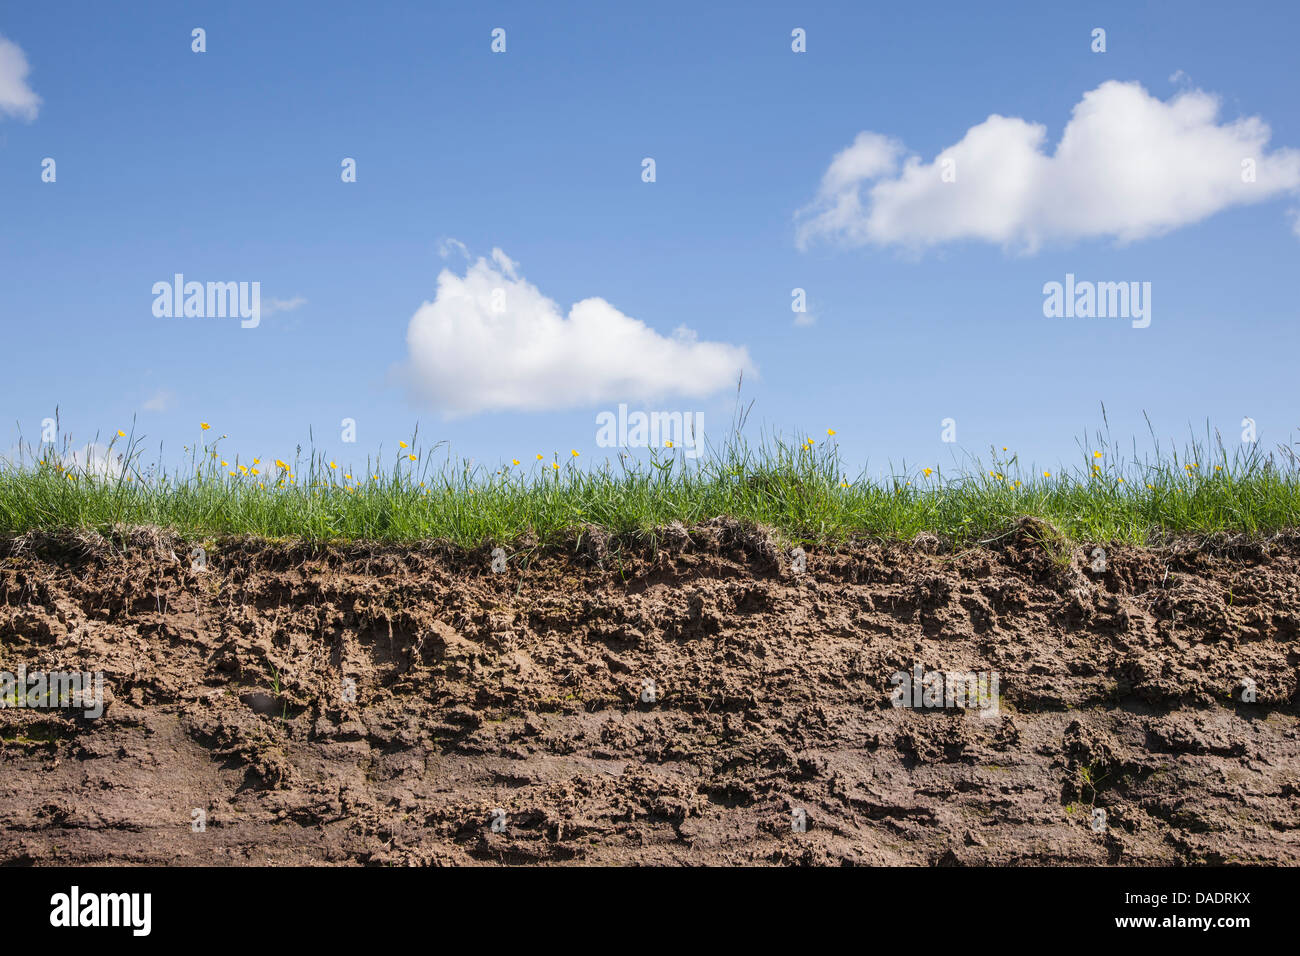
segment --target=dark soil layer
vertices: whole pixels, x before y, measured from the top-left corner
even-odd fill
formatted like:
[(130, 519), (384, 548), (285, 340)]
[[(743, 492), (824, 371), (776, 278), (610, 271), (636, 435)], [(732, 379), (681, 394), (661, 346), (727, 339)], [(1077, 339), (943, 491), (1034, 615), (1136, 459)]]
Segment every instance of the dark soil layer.
[[(66, 709), (0, 708), (0, 863), (53, 863), (1086, 864), (1300, 863), (1300, 536), (1107, 549), (1105, 571), (1093, 570), (1093, 546), (1053, 546), (1050, 530), (1031, 522), (988, 547), (951, 555), (936, 541), (809, 550), (806, 570), (762, 533), (719, 519), (696, 529), (667, 528), (657, 546), (618, 546), (593, 534), (566, 547), (517, 549), (497, 574), (489, 549), (285, 545), (246, 540), (208, 542), (206, 571), (191, 566), (191, 542), (140, 530), (119, 540), (33, 535), (0, 543), (0, 671), (103, 671), (107, 711), (96, 720)], [(923, 669), (997, 672), (1002, 696), (996, 717), (956, 708), (894, 708), (890, 675)]]

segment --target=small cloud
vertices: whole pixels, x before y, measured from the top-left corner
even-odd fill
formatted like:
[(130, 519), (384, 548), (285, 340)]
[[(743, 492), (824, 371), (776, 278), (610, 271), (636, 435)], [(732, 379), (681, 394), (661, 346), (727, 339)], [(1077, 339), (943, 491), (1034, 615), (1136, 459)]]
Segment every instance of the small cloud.
[(31, 122), (37, 117), (42, 100), (27, 83), (29, 67), (25, 54), (16, 44), (0, 35), (0, 116), (11, 116)]
[[(1272, 131), (1258, 116), (1219, 123), (1219, 99), (1199, 90), (1182, 90), (1166, 102), (1151, 95), (1137, 82), (1108, 81), (1082, 96), (1052, 153), (1046, 149), (1047, 127), (1018, 118), (993, 114), (927, 163), (880, 133), (864, 132), (831, 160), (814, 202), (797, 214), (799, 247), (821, 238), (852, 246), (895, 245), (916, 249), (962, 240), (984, 241), (1033, 252), (1045, 241), (1112, 237), (1123, 243), (1153, 237), (1202, 220), (1228, 208), (1265, 201), (1300, 190), (1300, 149), (1267, 149)], [(1243, 160), (1255, 162), (1255, 180), (1243, 182)]]
[(293, 311), (306, 304), (308, 300), (300, 295), (289, 299), (270, 298), (261, 308), (261, 316), (266, 317), (278, 313)]
[(520, 276), (517, 264), (498, 248), (489, 256), (469, 264), (463, 277), (446, 268), (440, 273), (435, 301), (423, 303), (410, 320), (407, 336), (409, 360), (401, 371), (414, 395), (450, 417), (490, 411), (538, 411), (588, 406), (617, 401), (651, 401), (672, 395), (699, 398), (733, 387), (740, 373), (754, 368), (746, 348), (718, 342), (701, 342), (694, 331), (681, 325), (665, 336), (598, 297), (582, 299), (563, 314), (557, 304)]
[(141, 407), (143, 411), (154, 412), (165, 412), (173, 406), (175, 398), (174, 393), (167, 389), (160, 389), (147, 399), (144, 402)]

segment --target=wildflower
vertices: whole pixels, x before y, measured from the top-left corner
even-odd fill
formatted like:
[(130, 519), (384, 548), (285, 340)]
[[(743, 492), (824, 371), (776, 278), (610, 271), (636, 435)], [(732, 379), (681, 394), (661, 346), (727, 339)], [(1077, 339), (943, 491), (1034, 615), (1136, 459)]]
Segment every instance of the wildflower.
[(836, 435), (836, 431), (833, 429), (827, 429), (827, 434), (832, 437)]
[(223, 460), (221, 462), (222, 467), (227, 468), (229, 468), (229, 464), (227, 461)]
[(238, 467), (240, 472), (247, 475), (249, 471), (248, 467), (244, 465), (239, 465)]
[(330, 461), (329, 463), (329, 467), (333, 470), (333, 469), (337, 469), (337, 465), (334, 461)]
[(126, 433), (123, 431), (119, 429), (117, 432), (118, 437), (126, 437)]
[(1146, 486), (1149, 490), (1150, 489), (1154, 490), (1154, 486), (1152, 484), (1148, 483), (1147, 482)]
[(841, 487), (843, 487), (847, 488), (849, 483), (845, 480), (841, 482)]
[(1018, 489), (1021, 483), (1018, 479), (1013, 482), (1013, 487)]
[(255, 476), (261, 473), (258, 468), (252, 468), (251, 470), (251, 474)]
[(517, 459), (512, 459), (512, 463), (515, 467), (520, 465), (520, 461)]
[(404, 449), (408, 447), (408, 444), (404, 441), (399, 441), (399, 446)]
[(544, 456), (540, 453), (536, 455), (536, 459), (538, 460), (542, 460)]
[(201, 422), (200, 425), (201, 429), (204, 431), (210, 430), (210, 424), (205, 422)]
[(933, 469), (929, 468), (931, 467), (927, 467), (922, 469), (922, 473), (927, 477), (931, 476)]
[(412, 461), (416, 461), (417, 460), (417, 456), (413, 454), (408, 454), (408, 460)]
[(1221, 467), (1216, 465), (1214, 468), (1215, 471), (1220, 471), (1221, 469)]
[(1124, 483), (1124, 478), (1120, 477), (1119, 479), (1118, 477), (1118, 483)]
[(260, 464), (260, 459), (255, 457), (253, 460), (253, 464), (256, 465)]
[(234, 471), (232, 470), (227, 473), (232, 477), (234, 477), (238, 474)]
[(1094, 451), (1093, 454), (1094, 458), (1098, 459), (1103, 457), (1103, 453), (1100, 451)]
[(1051, 475), (1050, 471), (1044, 471), (1042, 475), (1046, 478), (1050, 478), (1052, 476)]
[(276, 459), (275, 463), (277, 467), (288, 470), (289, 466), (282, 460)]
[(665, 443), (665, 447), (672, 448), (674, 443), (670, 440), (666, 440)]
[(345, 480), (352, 480), (353, 476), (349, 473), (344, 476)]
[(557, 463), (552, 462), (552, 467), (553, 469), (558, 471), (559, 467), (558, 463)]
[(576, 449), (572, 449), (574, 450), (571, 450), (571, 456), (574, 457), (579, 457), (579, 453)]

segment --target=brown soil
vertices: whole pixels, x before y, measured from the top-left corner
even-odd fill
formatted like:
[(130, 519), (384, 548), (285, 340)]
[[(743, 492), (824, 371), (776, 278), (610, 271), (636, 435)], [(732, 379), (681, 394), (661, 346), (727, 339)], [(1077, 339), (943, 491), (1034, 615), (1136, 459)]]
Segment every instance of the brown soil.
[[(1035, 521), (986, 548), (951, 554), (936, 540), (808, 550), (806, 572), (764, 533), (718, 519), (695, 529), (665, 528), (657, 548), (609, 541), (593, 530), (567, 547), (513, 549), (505, 571), (493, 573), (490, 548), (367, 546), (311, 547), (246, 540), (207, 542), (207, 570), (192, 569), (189, 541), (137, 529), (116, 540), (36, 534), (0, 543), (0, 669), (103, 671), (107, 706), (99, 720), (66, 710), (0, 709), (0, 863), (1078, 864), (1300, 863), (1300, 536), (1107, 550), (1105, 571), (1092, 570), (1092, 544), (1065, 548)], [(894, 708), (890, 674), (914, 669), (997, 672), (1002, 696), (996, 717), (954, 708)]]

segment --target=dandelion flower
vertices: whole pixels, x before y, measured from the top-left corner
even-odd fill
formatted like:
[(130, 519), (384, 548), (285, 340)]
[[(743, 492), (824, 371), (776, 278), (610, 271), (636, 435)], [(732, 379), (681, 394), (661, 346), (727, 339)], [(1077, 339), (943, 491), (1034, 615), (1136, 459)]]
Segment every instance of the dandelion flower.
[(928, 478), (932, 473), (933, 469), (929, 467), (922, 468), (922, 473)]
[(205, 422), (201, 422), (200, 425), (201, 429), (204, 431), (210, 430), (210, 424)]

